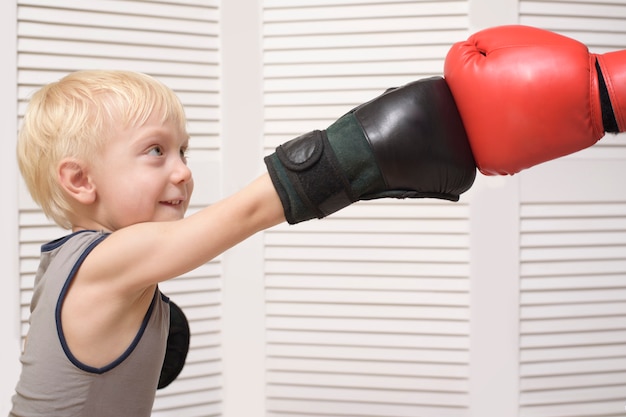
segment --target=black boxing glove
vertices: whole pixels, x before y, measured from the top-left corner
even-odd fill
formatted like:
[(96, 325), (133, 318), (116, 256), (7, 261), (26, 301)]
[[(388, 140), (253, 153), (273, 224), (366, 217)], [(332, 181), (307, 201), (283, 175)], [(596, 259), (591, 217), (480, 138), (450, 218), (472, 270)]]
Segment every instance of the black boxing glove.
[(453, 98), (444, 78), (432, 77), (389, 90), (371, 101), (356, 107), (323, 131), (310, 132), (279, 146), (274, 153), (264, 158), (268, 171), (282, 203), (287, 221), (292, 224), (315, 218), (322, 218), (357, 201), (389, 197), (394, 198), (437, 198), (458, 202), (460, 194), (468, 190), (475, 180), (476, 168), (467, 137)]

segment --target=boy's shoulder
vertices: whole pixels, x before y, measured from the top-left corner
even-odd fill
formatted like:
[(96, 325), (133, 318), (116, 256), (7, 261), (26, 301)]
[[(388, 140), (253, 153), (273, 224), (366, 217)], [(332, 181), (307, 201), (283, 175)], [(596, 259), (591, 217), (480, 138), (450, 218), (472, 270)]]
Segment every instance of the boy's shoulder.
[(70, 242), (74, 245), (80, 246), (85, 243), (94, 242), (98, 243), (108, 236), (111, 233), (106, 233), (101, 231), (91, 230), (83, 230), (74, 232), (43, 244), (41, 247), (41, 252), (50, 252), (64, 246)]

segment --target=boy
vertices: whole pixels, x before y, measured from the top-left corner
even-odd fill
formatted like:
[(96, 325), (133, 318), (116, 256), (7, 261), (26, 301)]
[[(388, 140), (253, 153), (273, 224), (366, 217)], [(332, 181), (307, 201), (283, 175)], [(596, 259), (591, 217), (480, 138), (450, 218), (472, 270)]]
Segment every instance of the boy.
[(473, 184), (475, 167), (465, 134), (449, 91), (441, 78), (426, 79), (388, 92), (348, 113), (325, 131), (314, 131), (287, 143), (265, 159), (269, 170), (239, 192), (188, 217), (184, 217), (193, 189), (192, 175), (186, 164), (188, 137), (183, 107), (171, 90), (147, 75), (120, 71), (79, 71), (42, 88), (32, 98), (24, 118), (18, 144), (19, 167), (32, 196), (47, 215), (71, 234), (44, 245), (31, 306), (30, 328), (22, 357), (22, 374), (14, 395), (11, 416), (149, 416), (163, 363), (169, 329), (170, 307), (167, 298), (159, 292), (158, 283), (196, 268), (255, 233), (287, 220), (290, 224), (328, 215), (357, 200), (385, 197), (431, 197), (455, 200)]

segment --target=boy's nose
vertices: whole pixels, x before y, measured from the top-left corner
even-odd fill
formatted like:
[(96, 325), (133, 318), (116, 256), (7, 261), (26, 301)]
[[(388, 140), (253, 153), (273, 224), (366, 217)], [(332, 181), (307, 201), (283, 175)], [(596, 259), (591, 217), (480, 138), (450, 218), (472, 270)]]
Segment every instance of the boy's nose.
[(185, 183), (190, 181), (192, 177), (192, 173), (189, 167), (183, 161), (179, 161), (176, 166), (174, 170), (172, 175), (173, 179), (173, 182), (178, 183)]

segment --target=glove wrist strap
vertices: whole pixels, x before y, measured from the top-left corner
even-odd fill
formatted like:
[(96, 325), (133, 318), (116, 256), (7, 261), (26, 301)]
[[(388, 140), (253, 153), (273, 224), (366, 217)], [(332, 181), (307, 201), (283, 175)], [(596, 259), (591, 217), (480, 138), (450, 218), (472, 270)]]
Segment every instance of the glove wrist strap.
[(325, 131), (316, 130), (305, 134), (278, 147), (275, 153), (265, 158), (268, 171), (281, 200), (288, 223), (293, 224), (314, 218), (323, 218), (355, 202), (365, 195), (384, 191), (385, 187), (380, 171), (377, 166), (370, 146), (353, 114), (348, 113), (334, 123)]
[(314, 218), (322, 218), (352, 203), (357, 200), (352, 194), (350, 183), (341, 170), (324, 132), (314, 131), (303, 135), (278, 147), (275, 154), (270, 155), (265, 159), (270, 175), (280, 197), (288, 223), (293, 224)]

